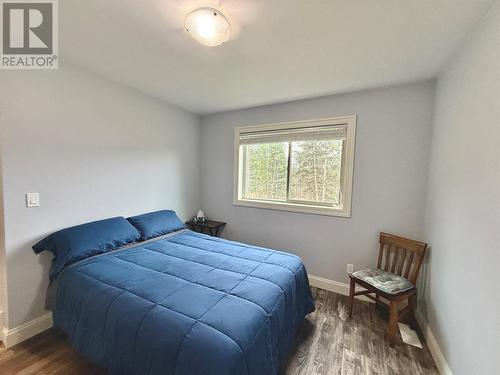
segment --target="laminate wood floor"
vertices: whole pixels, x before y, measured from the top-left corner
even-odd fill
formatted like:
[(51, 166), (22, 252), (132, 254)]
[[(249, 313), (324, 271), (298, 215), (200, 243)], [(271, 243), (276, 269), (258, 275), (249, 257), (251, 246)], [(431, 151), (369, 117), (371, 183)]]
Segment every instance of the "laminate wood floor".
[[(295, 349), (291, 354), (282, 374), (290, 375), (335, 374), (438, 374), (437, 370), (426, 346), (422, 349), (409, 346), (401, 342), (392, 349), (384, 340), (386, 321), (385, 314), (370, 303), (359, 301), (355, 302), (353, 319), (347, 319), (347, 297), (319, 289), (313, 288), (317, 310), (308, 316), (300, 331)], [(5, 375), (57, 374), (86, 375), (105, 375), (105, 371), (94, 366), (73, 349), (63, 334), (55, 329), (51, 329), (9, 349), (0, 349), (0, 374)]]
[(423, 349), (418, 348), (404, 344), (398, 336), (398, 344), (391, 348), (384, 338), (388, 318), (386, 310), (378, 308), (372, 303), (355, 300), (352, 319), (348, 319), (348, 297), (320, 289), (312, 288), (317, 310), (308, 316), (300, 331), (294, 351), (291, 353), (283, 374), (290, 375), (381, 374), (400, 375), (439, 374), (428, 349), (422, 338)]

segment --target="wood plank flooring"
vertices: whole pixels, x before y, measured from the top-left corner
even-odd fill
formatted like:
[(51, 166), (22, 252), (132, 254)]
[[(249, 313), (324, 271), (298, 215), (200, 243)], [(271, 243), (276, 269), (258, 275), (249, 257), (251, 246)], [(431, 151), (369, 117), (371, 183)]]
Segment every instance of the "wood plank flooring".
[[(383, 374), (438, 374), (437, 370), (426, 346), (422, 349), (412, 347), (401, 343), (392, 348), (383, 340), (386, 323), (385, 315), (372, 304), (359, 301), (355, 302), (353, 319), (347, 319), (347, 298), (341, 295), (313, 288), (317, 310), (308, 316), (301, 329), (295, 349), (291, 354), (282, 374), (286, 375)], [(0, 349), (0, 374), (5, 375), (63, 374), (80, 375), (105, 375), (105, 371), (94, 366), (73, 349), (63, 334), (55, 329), (51, 329), (9, 349)]]
[(423, 340), (424, 348), (422, 349), (404, 344), (398, 336), (398, 344), (391, 348), (384, 338), (384, 334), (387, 326), (387, 312), (378, 308), (372, 303), (355, 300), (352, 320), (348, 318), (348, 297), (320, 289), (312, 288), (316, 304), (316, 311), (308, 316), (303, 325), (298, 337), (295, 349), (291, 354), (283, 373), (287, 375), (305, 375), (364, 374), (433, 375), (438, 373), (429, 351)]

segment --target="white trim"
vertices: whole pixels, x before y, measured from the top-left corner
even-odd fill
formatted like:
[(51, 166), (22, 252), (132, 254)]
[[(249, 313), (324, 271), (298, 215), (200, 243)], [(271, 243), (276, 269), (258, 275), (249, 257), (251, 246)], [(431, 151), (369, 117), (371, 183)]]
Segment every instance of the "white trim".
[[(233, 205), (305, 213), (349, 218), (351, 215), (354, 163), (354, 152), (355, 146), (356, 124), (357, 119), (356, 115), (336, 117), (280, 123), (265, 124), (235, 127), (234, 132), (234, 152), (233, 175)], [(345, 142), (345, 151), (343, 156), (342, 169), (342, 179), (341, 177), (343, 206), (341, 209), (333, 207), (325, 207), (285, 202), (271, 202), (259, 200), (242, 199), (242, 175), (240, 171), (242, 168), (242, 158), (240, 155), (240, 133), (247, 131), (261, 131), (308, 127), (315, 126), (324, 126), (327, 125), (347, 125), (347, 134)]]
[[(309, 281), (311, 286), (330, 291), (340, 294), (344, 295), (349, 296), (350, 287), (349, 284), (344, 283), (313, 275), (308, 275)], [(374, 301), (364, 296), (356, 296), (356, 298), (364, 301), (373, 303)], [(363, 288), (356, 287), (356, 291), (363, 290)]]
[(23, 324), (19, 326), (12, 329), (3, 328), (1, 334), (1, 338), (6, 348), (13, 346), (52, 327), (53, 326), (52, 313), (50, 312), (29, 322)]
[(453, 375), (452, 371), (447, 362), (445, 357), (440, 348), (430, 327), (420, 311), (417, 308), (415, 316), (421, 330), (426, 340), (428, 348), (441, 375)]
[(233, 205), (248, 207), (268, 209), (283, 211), (287, 211), (301, 213), (313, 214), (330, 216), (343, 217), (350, 218), (350, 212), (346, 212), (345, 210), (333, 208), (317, 206), (311, 206), (292, 203), (281, 203), (273, 201), (264, 201), (244, 199), (240, 199), (233, 202)]

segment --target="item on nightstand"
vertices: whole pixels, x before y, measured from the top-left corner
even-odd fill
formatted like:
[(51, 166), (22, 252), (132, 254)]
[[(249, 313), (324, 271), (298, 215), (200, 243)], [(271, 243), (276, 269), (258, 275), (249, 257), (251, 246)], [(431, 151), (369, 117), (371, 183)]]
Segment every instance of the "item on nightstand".
[(207, 220), (207, 218), (202, 210), (199, 210), (197, 213), (197, 214), (193, 219), (194, 222), (206, 222)]

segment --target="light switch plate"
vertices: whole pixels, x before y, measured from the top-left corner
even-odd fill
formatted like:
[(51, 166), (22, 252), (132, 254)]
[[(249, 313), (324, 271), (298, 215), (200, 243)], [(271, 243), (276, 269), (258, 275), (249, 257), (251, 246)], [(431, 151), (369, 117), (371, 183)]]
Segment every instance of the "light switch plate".
[(38, 207), (40, 206), (40, 202), (39, 193), (26, 193), (26, 207), (30, 207), (28, 208), (34, 207)]

